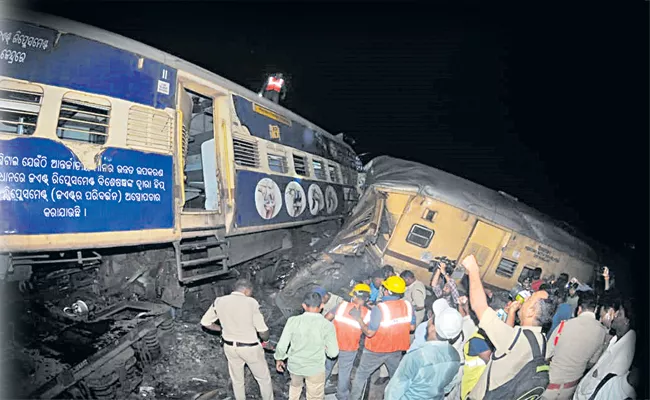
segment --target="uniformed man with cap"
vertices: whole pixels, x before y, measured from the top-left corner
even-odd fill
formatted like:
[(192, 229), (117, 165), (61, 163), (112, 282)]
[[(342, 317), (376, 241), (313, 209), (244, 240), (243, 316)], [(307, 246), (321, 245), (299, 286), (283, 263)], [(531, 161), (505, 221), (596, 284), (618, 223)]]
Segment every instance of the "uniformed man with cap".
[[(263, 341), (269, 340), (269, 330), (259, 309), (259, 303), (252, 297), (253, 287), (250, 281), (243, 279), (236, 281), (232, 294), (216, 298), (201, 320), (201, 325), (212, 331), (221, 331), (224, 344), (224, 352), (228, 361), (229, 372), (236, 400), (246, 400), (244, 366), (248, 366), (259, 385), (262, 400), (270, 400), (274, 399), (270, 372), (264, 354), (264, 350), (258, 338), (258, 334)], [(216, 325), (217, 319), (221, 325)]]
[(370, 321), (366, 324), (361, 316), (355, 316), (366, 336), (364, 349), (361, 356), (360, 363), (355, 375), (351, 390), (350, 398), (354, 400), (360, 400), (368, 377), (383, 364), (386, 364), (390, 377), (394, 374), (400, 362), (404, 351), (408, 350), (410, 343), (410, 332), (415, 329), (416, 318), (412, 304), (402, 298), (406, 288), (406, 282), (399, 276), (390, 276), (382, 283), (382, 301), (373, 308), (370, 314)]

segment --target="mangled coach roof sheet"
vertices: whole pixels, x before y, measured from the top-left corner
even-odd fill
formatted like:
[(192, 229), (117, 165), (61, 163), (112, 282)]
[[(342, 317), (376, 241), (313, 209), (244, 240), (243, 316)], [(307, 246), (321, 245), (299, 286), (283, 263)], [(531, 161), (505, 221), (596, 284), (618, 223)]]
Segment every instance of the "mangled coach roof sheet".
[(414, 162), (384, 156), (380, 156), (370, 161), (366, 166), (366, 185), (394, 189), (422, 194), (464, 210), (494, 223), (510, 229), (531, 239), (577, 258), (597, 264), (598, 257), (593, 248), (584, 241), (562, 229), (559, 222), (505, 194), (435, 168)]

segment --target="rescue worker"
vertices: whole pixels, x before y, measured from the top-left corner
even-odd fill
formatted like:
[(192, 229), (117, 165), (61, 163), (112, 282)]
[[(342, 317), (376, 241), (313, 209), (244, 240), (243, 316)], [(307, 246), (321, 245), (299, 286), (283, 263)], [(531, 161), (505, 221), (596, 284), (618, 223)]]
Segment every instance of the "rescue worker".
[(277, 73), (279, 74), (269, 76), (264, 87), (263, 96), (268, 99), (275, 103), (279, 103), (279, 100), (283, 99), (286, 94), (285, 86), (285, 81), (282, 73)]
[[(338, 400), (347, 400), (349, 396), (350, 376), (351, 372), (359, 347), (362, 332), (360, 324), (356, 320), (354, 315), (358, 315), (363, 320), (367, 323), (369, 322), (369, 311), (365, 305), (370, 295), (370, 287), (366, 284), (360, 283), (355, 286), (350, 293), (351, 298), (350, 302), (343, 301), (326, 315), (326, 319), (333, 321), (339, 348), (338, 364), (339, 368), (337, 389), (336, 396)], [(326, 376), (329, 375), (334, 363), (330, 362), (326, 367)]]
[(366, 337), (365, 344), (352, 386), (350, 398), (354, 400), (360, 400), (367, 380), (371, 374), (383, 364), (386, 364), (390, 377), (394, 374), (401, 360), (404, 351), (408, 350), (410, 343), (410, 332), (414, 330), (416, 318), (411, 304), (402, 298), (406, 288), (406, 284), (402, 278), (397, 276), (392, 276), (383, 281), (382, 288), (383, 301), (371, 310), (369, 323), (367, 325), (359, 315), (356, 319)]
[[(375, 383), (377, 385), (382, 385), (389, 381), (389, 375), (388, 370), (385, 364), (380, 367), (379, 372), (379, 376)], [(395, 276), (396, 275), (394, 267), (390, 265), (384, 265), (380, 270), (383, 274), (383, 279), (387, 279), (391, 276)], [(380, 292), (376, 302), (382, 301)], [(410, 338), (412, 341), (413, 335), (411, 334)], [(404, 296), (406, 298), (406, 292)], [(417, 318), (417, 312), (416, 314), (416, 320)]]
[[(235, 400), (246, 400), (244, 366), (248, 366), (259, 385), (262, 400), (270, 400), (274, 398), (270, 373), (264, 354), (264, 350), (258, 339), (257, 334), (266, 343), (269, 338), (269, 330), (259, 309), (259, 303), (252, 297), (253, 289), (252, 283), (244, 278), (236, 281), (234, 291), (229, 295), (217, 297), (200, 321), (201, 325), (207, 329), (216, 332), (222, 331), (222, 336), (224, 344), (224, 352), (228, 361), (229, 373), (233, 388)], [(220, 322), (220, 326), (216, 324), (216, 320)]]

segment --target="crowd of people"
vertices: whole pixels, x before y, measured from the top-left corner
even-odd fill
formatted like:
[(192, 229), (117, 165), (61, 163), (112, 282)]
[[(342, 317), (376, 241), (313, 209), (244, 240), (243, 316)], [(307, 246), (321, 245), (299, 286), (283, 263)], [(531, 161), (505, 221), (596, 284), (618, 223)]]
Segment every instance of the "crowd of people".
[[(305, 387), (307, 400), (324, 399), (325, 389), (337, 375), (336, 398), (340, 400), (360, 400), (366, 392), (370, 376), (380, 370), (379, 384), (387, 382), (384, 393), (385, 400), (452, 399), (572, 399), (576, 400), (635, 399), (639, 373), (632, 365), (636, 338), (632, 302), (613, 294), (610, 289), (608, 269), (604, 268), (605, 291), (595, 291), (573, 279), (569, 281), (539, 274), (513, 290), (506, 306), (498, 309), (492, 308), (494, 294), (482, 284), (476, 259), (471, 255), (461, 261), (466, 273), (458, 285), (448, 274), (443, 263), (434, 273), (430, 283), (433, 296), (428, 296), (426, 287), (407, 269), (397, 275), (392, 267), (385, 266), (363, 282), (356, 284), (346, 300), (318, 286), (305, 295), (302, 304), (304, 313), (288, 319), (275, 349), (276, 371), (290, 374), (289, 399), (298, 400)], [(256, 301), (252, 297), (252, 284), (240, 279), (233, 294), (217, 298), (202, 318), (201, 324), (208, 329), (221, 332), (236, 400), (245, 400), (244, 366), (248, 365), (260, 388), (263, 400), (273, 399), (271, 377), (264, 356), (264, 347), (268, 348), (269, 333)]]

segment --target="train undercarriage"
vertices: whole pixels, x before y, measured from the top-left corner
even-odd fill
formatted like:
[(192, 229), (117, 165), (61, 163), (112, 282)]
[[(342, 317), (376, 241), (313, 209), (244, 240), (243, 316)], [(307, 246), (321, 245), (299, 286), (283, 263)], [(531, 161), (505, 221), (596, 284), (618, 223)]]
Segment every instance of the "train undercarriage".
[(235, 278), (243, 275), (261, 284), (282, 280), (286, 276), (278, 271), (282, 268), (289, 269), (287, 258), (262, 267), (254, 260), (263, 255), (292, 251), (292, 243), (303, 242), (295, 254), (310, 253), (316, 248), (304, 242), (305, 229), (315, 232), (328, 232), (331, 237), (340, 226), (339, 221), (327, 221), (316, 225), (220, 240), (218, 236), (194, 234), (179, 243), (157, 246), (35, 254), (14, 254), (2, 256), (0, 271), (4, 323), (0, 328), (2, 348), (0, 363), (1, 370), (10, 372), (0, 386), (0, 398), (75, 398), (112, 399), (125, 398), (141, 385), (144, 373), (165, 351), (165, 339), (183, 312), (193, 307), (195, 315), (218, 295), (226, 294)]

